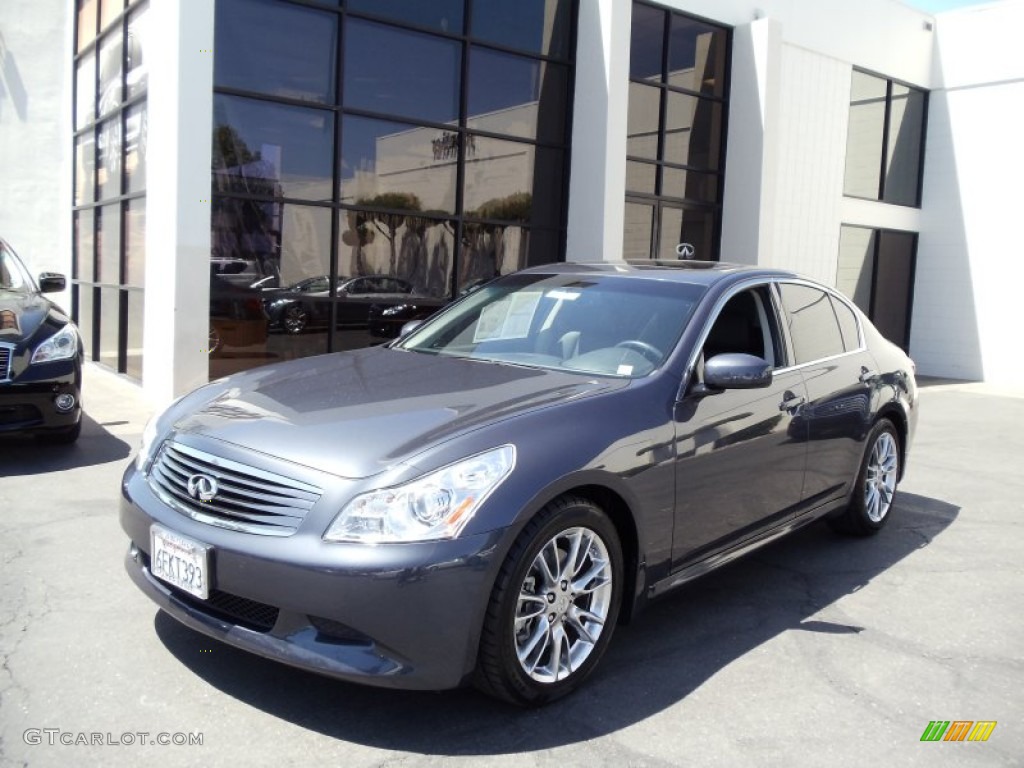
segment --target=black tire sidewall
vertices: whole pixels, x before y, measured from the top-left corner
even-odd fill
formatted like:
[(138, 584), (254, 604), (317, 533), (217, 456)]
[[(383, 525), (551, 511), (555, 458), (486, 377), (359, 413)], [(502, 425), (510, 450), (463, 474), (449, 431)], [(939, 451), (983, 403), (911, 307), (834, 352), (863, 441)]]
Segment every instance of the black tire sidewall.
[[(602, 657), (611, 639), (621, 606), (623, 586), (623, 558), (620, 540), (614, 524), (595, 504), (581, 500), (574, 500), (553, 514), (531, 537), (527, 546), (521, 551), (508, 579), (499, 610), (499, 625), (497, 629), (501, 667), (507, 683), (523, 703), (537, 705), (561, 698), (577, 688), (591, 673)], [(540, 683), (529, 677), (518, 660), (513, 629), (520, 588), (539, 551), (556, 535), (569, 528), (584, 527), (599, 535), (608, 551), (612, 569), (613, 591), (609, 613), (597, 643), (584, 663), (565, 680), (549, 684)]]

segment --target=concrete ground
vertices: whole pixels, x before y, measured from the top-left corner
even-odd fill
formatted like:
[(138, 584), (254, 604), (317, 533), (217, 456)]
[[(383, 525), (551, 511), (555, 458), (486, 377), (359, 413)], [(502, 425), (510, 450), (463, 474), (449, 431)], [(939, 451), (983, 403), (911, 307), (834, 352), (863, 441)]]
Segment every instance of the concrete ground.
[[(92, 366), (84, 384), (88, 419), (80, 442), (72, 448), (43, 447), (29, 440), (0, 440), (0, 764), (43, 766), (189, 765), (488, 766), (919, 766), (1024, 766), (1024, 392), (948, 383), (925, 386), (918, 437), (891, 524), (874, 540), (844, 540), (818, 524), (670, 595), (618, 634), (596, 675), (579, 694), (540, 711), (516, 711), (472, 692), (408, 693), (368, 689), (311, 676), (210, 641), (164, 616), (131, 584), (121, 565), (127, 542), (117, 523), (119, 475), (133, 453), (149, 410), (134, 385)], [(986, 743), (921, 743), (920, 737), (931, 720), (993, 720), (999, 723)], [(150, 745), (159, 736), (201, 732), (203, 745)], [(60, 744), (98, 738), (103, 744)]]

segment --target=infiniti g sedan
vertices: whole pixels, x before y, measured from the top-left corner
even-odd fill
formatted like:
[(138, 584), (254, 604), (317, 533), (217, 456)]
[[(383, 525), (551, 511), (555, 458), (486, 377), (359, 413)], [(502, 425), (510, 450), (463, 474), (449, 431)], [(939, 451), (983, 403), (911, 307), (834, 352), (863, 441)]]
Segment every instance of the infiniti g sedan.
[(575, 690), (597, 666), (616, 628), (662, 594), (785, 533), (822, 518), (844, 534), (874, 535), (888, 523), (917, 420), (918, 396), (912, 361), (838, 292), (790, 273), (715, 263), (646, 262), (539, 266), (493, 281), (449, 306), (389, 345), (272, 365), (218, 380), (183, 397), (151, 421), (122, 483), (121, 524), (130, 541), (125, 563), (133, 581), (167, 613), (197, 631), (265, 657), (343, 680), (397, 688), (444, 689), (471, 682), (494, 696), (522, 705), (541, 705)]
[(42, 272), (38, 285), (10, 246), (0, 238), (0, 435), (14, 433), (31, 434), (42, 440), (58, 443), (72, 443), (79, 437), (82, 417), (81, 394), (83, 347), (77, 328), (60, 308), (41, 294), (65, 290), (64, 275)]

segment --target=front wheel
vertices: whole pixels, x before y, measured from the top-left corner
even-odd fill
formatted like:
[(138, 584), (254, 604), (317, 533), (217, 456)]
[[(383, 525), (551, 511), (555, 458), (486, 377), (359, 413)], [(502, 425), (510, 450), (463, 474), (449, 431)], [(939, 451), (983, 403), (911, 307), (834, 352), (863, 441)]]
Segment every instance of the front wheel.
[(829, 519), (833, 528), (842, 533), (861, 536), (876, 534), (889, 519), (900, 472), (900, 459), (899, 436), (894, 425), (887, 419), (881, 419), (872, 428), (865, 443), (866, 447), (849, 505), (839, 516)]
[(483, 691), (512, 703), (534, 706), (556, 700), (577, 688), (594, 669), (611, 639), (622, 601), (623, 569), (621, 545), (614, 525), (596, 504), (581, 498), (565, 498), (548, 504), (524, 529), (510, 551), (498, 577), (486, 616), (481, 642), (477, 681)]

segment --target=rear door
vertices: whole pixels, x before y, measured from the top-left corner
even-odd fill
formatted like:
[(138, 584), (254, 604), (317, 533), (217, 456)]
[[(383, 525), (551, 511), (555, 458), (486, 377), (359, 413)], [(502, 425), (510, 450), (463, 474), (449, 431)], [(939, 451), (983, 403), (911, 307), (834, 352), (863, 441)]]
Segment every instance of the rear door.
[(795, 363), (802, 374), (807, 391), (808, 402), (799, 415), (809, 439), (808, 461), (803, 492), (804, 507), (810, 507), (846, 494), (858, 471), (864, 440), (871, 425), (871, 390), (877, 378), (873, 360), (865, 347), (857, 316), (843, 299), (818, 287), (805, 283), (782, 281), (778, 286)]

